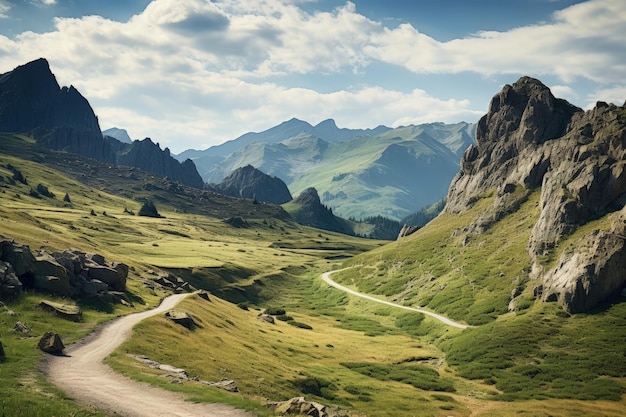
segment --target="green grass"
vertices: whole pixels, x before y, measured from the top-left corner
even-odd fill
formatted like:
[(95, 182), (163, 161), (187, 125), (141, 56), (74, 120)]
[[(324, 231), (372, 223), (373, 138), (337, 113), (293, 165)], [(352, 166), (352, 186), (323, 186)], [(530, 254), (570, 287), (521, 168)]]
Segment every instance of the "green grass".
[[(493, 196), (485, 196), (465, 215), (442, 215), (411, 236), (387, 245), (303, 227), (252, 205), (232, 206), (230, 200), (213, 200), (197, 210), (186, 200), (164, 194), (154, 200), (163, 219), (150, 219), (124, 213), (124, 207), (138, 212), (142, 199), (152, 196), (145, 189), (124, 183), (113, 193), (113, 182), (102, 181), (102, 188), (86, 185), (61, 172), (34, 162), (0, 153), (0, 177), (9, 178), (8, 163), (20, 168), (29, 184), (0, 182), (0, 217), (4, 235), (37, 249), (60, 250), (70, 247), (103, 254), (110, 261), (123, 261), (131, 266), (127, 292), (139, 310), (155, 304), (167, 293), (146, 287), (155, 270), (168, 271), (212, 292), (210, 303), (193, 296), (178, 307), (192, 314), (202, 326), (191, 333), (158, 315), (138, 324), (131, 339), (107, 360), (119, 371), (133, 378), (183, 393), (192, 401), (224, 402), (260, 415), (271, 415), (261, 405), (265, 399), (280, 400), (302, 395), (327, 404), (332, 403), (371, 416), (451, 415), (516, 416), (623, 416), (625, 411), (626, 303), (619, 299), (590, 314), (566, 315), (558, 306), (534, 301), (525, 248), (532, 224), (537, 216), (538, 193), (481, 234), (467, 237), (463, 229), (491, 205)], [(8, 358), (0, 364), (0, 415), (69, 416), (99, 416), (98, 411), (77, 405), (45, 381), (38, 364), (43, 355), (35, 348), (39, 336), (49, 329), (60, 333), (66, 345), (91, 331), (96, 325), (133, 309), (82, 301), (83, 320), (74, 324), (38, 310), (39, 295), (31, 293), (6, 305), (18, 314), (14, 317), (0, 310), (0, 336)], [(410, 306), (424, 306), (477, 326), (463, 330), (450, 328), (425, 315), (397, 310), (345, 294), (321, 282), (319, 273), (342, 266), (331, 260), (358, 255), (342, 264), (357, 266), (332, 277), (345, 285)], [(190, 374), (206, 380), (235, 379), (242, 393), (230, 394), (195, 383), (174, 384), (125, 353), (144, 354), (160, 362), (187, 369)], [(563, 251), (571, 250), (585, 231), (607, 226), (606, 217), (590, 223), (564, 240), (544, 265), (551, 265)], [(210, 208), (242, 211), (251, 228), (239, 229), (225, 225), (222, 215), (206, 215)], [(284, 318), (271, 325), (260, 321), (256, 316), (268, 306), (285, 310)], [(509, 294), (515, 286), (523, 289), (517, 313), (506, 313)], [(33, 328), (33, 337), (20, 336), (11, 330), (18, 318)], [(31, 186), (43, 183), (57, 198), (29, 196)], [(15, 138), (0, 145), (20, 149)], [(67, 191), (72, 203), (61, 201)]]

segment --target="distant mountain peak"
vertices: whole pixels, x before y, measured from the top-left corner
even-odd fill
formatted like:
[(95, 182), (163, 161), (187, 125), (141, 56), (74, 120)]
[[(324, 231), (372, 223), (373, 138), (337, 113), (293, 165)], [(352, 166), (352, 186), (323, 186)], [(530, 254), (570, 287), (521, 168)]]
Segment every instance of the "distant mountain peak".
[(270, 176), (248, 164), (235, 170), (220, 183), (211, 185), (219, 193), (236, 197), (254, 199), (258, 201), (276, 204), (282, 204), (292, 200), (292, 197), (285, 183), (279, 178)]

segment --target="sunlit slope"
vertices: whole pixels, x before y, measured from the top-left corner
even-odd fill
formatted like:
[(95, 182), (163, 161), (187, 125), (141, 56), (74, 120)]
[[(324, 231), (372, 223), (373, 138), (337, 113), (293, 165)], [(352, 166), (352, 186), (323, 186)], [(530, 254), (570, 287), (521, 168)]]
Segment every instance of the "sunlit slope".
[[(464, 231), (489, 206), (492, 195), (486, 195), (469, 210), (461, 215), (443, 214), (411, 236), (354, 258), (346, 263), (355, 267), (333, 276), (337, 281), (365, 292), (379, 295), (414, 306), (424, 306), (474, 326), (437, 344), (446, 354), (447, 363), (462, 377), (493, 385), (495, 398), (519, 401), (533, 398), (548, 399), (610, 400), (620, 402), (622, 409), (626, 410), (622, 395), (626, 373), (623, 357), (626, 338), (626, 305), (623, 298), (612, 300), (601, 309), (588, 314), (568, 315), (559, 305), (535, 300), (533, 293), (537, 283), (529, 279), (531, 261), (525, 251), (530, 231), (538, 216), (539, 192), (535, 190), (516, 211), (504, 215), (483, 233), (468, 237)], [(543, 260), (548, 266), (561, 254), (579, 244), (580, 237), (591, 230), (606, 227), (610, 222), (602, 218), (585, 226), (562, 242), (552, 255)], [(509, 302), (513, 292), (521, 294), (509, 312)]]

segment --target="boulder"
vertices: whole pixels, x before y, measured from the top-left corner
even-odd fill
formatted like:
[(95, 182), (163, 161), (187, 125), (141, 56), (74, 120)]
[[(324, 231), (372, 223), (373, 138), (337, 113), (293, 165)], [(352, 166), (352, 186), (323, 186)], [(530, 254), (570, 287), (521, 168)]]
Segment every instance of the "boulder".
[(66, 296), (70, 296), (72, 293), (72, 289), (69, 283), (69, 279), (66, 277), (50, 276), (41, 276), (36, 276), (34, 281), (35, 287), (38, 291), (47, 292), (54, 295)]
[(1, 260), (12, 265), (15, 274), (19, 277), (31, 271), (32, 271), (35, 258), (28, 246), (24, 245), (20, 245), (8, 240), (2, 240), (0, 243), (0, 252)]
[(194, 330), (198, 325), (191, 316), (187, 313), (183, 311), (179, 310), (170, 310), (165, 313), (165, 317), (177, 324), (181, 325), (185, 327), (190, 330)]
[(289, 400), (281, 402), (276, 402), (268, 403), (267, 406), (272, 409), (275, 413), (283, 415), (296, 415), (301, 416), (324, 417), (330, 417), (326, 410), (326, 406), (322, 405), (322, 404), (310, 401), (306, 401), (304, 397), (296, 397)]
[(27, 325), (20, 321), (17, 321), (14, 326), (13, 330), (18, 333), (29, 333), (32, 331), (31, 330)]
[(62, 304), (46, 300), (42, 300), (39, 305), (44, 311), (50, 312), (55, 314), (67, 320), (78, 322), (82, 319), (82, 312), (78, 306), (74, 305), (70, 305)]
[(199, 297), (207, 301), (210, 301), (209, 293), (208, 292), (204, 290), (199, 290), (201, 291), (197, 291), (196, 293), (198, 296)]
[(11, 264), (0, 260), (0, 299), (9, 299), (18, 296), (22, 293), (22, 284), (21, 282), (15, 273)]
[(273, 316), (270, 315), (265, 313), (262, 313), (258, 315), (258, 318), (263, 321), (271, 324), (275, 324), (275, 320)]
[(58, 355), (62, 354), (65, 347), (60, 337), (57, 333), (50, 332), (46, 332), (42, 337), (38, 343), (38, 348), (43, 351), (50, 354)]
[(85, 263), (86, 258), (84, 253), (77, 250), (67, 249), (61, 252), (56, 252), (52, 254), (56, 261), (66, 269), (71, 276), (78, 276), (81, 272)]
[[(126, 276), (120, 273), (115, 269), (111, 268), (107, 266), (95, 265), (91, 264), (89, 267), (87, 274), (89, 279), (93, 279), (98, 280), (107, 284), (112, 290), (119, 291), (124, 291), (126, 284)], [(126, 274), (127, 276), (127, 269)]]
[(235, 381), (227, 379), (223, 379), (223, 380), (216, 382), (210, 382), (206, 383), (206, 385), (224, 390), (230, 392), (234, 393), (239, 392), (238, 387), (235, 382)]

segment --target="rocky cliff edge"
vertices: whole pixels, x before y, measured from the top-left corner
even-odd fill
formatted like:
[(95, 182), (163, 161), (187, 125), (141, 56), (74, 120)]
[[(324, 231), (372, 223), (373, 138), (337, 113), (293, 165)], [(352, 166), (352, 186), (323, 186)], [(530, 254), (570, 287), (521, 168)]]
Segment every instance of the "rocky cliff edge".
[[(480, 233), (520, 206), (535, 189), (541, 189), (538, 218), (530, 234), (527, 250), (533, 264), (531, 276), (536, 282), (535, 295), (547, 301), (559, 301), (568, 312), (588, 311), (619, 292), (626, 284), (626, 233), (625, 229), (626, 215), (626, 107), (599, 102), (592, 110), (585, 111), (553, 96), (549, 89), (538, 80), (528, 77), (523, 77), (512, 85), (506, 85), (491, 101), (488, 113), (478, 121), (475, 144), (463, 154), (460, 171), (450, 185), (445, 212), (459, 213), (469, 208), (480, 198), (490, 192), (496, 193), (491, 207), (472, 223), (466, 231), (469, 235)], [(571, 250), (564, 251), (554, 266), (542, 263), (540, 257), (555, 252), (560, 242), (583, 225), (608, 215), (609, 227), (592, 231), (578, 240)]]

